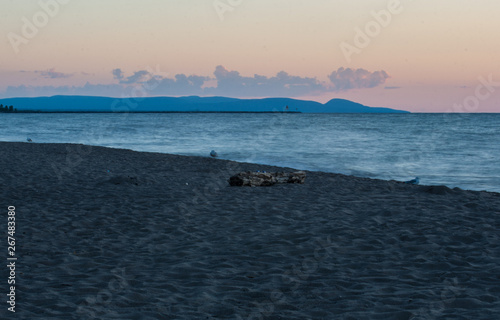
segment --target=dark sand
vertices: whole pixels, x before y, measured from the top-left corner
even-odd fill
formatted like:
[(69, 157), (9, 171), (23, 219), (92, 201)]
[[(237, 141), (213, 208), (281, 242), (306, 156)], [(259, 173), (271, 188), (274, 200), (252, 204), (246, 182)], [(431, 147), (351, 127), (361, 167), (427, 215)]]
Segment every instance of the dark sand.
[[(227, 182), (230, 175), (246, 170), (292, 170), (253, 164), (245, 164), (208, 158), (190, 157), (64, 144), (0, 143), (2, 234), (7, 232), (7, 206), (16, 206), (16, 254), (18, 258), (16, 273), (16, 315), (7, 312), (8, 304), (2, 301), (0, 318), (25, 319), (443, 319), (496, 319), (500, 313), (500, 194), (421, 186), (310, 171), (304, 185), (278, 185), (270, 187), (230, 187)], [(8, 269), (1, 269), (0, 288), (6, 302)], [(4, 237), (2, 248), (4, 263), (7, 256), (7, 244)]]

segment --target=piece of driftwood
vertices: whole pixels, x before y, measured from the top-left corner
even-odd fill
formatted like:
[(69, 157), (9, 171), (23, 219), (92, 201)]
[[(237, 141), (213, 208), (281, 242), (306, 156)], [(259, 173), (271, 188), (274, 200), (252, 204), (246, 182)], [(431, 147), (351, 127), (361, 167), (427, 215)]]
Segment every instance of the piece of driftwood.
[(240, 173), (230, 177), (229, 182), (230, 186), (271, 186), (278, 183), (298, 183), (302, 184), (305, 182), (306, 174), (304, 171), (291, 172), (293, 173), (277, 172), (268, 173), (262, 172), (240, 172)]

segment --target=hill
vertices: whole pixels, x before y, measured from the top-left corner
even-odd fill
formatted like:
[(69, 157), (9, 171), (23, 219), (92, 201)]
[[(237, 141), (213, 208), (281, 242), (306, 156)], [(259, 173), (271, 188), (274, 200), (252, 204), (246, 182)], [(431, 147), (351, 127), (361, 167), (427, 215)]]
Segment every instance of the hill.
[(19, 112), (288, 112), (311, 113), (410, 113), (406, 111), (384, 108), (374, 108), (366, 106), (345, 99), (333, 99), (324, 104), (316, 102), (286, 98), (241, 99), (222, 97), (200, 97), (196, 96), (176, 97), (121, 98), (86, 96), (53, 96), (51, 97), (17, 98), (0, 99), (0, 104), (13, 105)]

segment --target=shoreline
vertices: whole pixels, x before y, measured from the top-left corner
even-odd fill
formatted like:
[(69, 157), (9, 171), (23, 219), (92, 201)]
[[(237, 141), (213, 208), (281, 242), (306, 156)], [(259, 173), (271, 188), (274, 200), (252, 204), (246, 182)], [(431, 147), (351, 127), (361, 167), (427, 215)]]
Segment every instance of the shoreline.
[[(106, 319), (199, 319), (240, 319), (276, 318), (295, 319), (375, 318), (394, 319), (456, 317), (489, 319), (500, 312), (500, 239), (498, 234), (500, 193), (452, 189), (442, 186), (409, 185), (399, 182), (356, 177), (339, 174), (308, 171), (305, 184), (281, 184), (268, 187), (230, 187), (227, 179), (240, 171), (294, 171), (293, 169), (216, 159), (72, 144), (1, 142), (0, 203), (5, 210), (10, 206), (16, 207), (16, 253), (19, 266), (16, 275), (16, 310), (22, 318), (44, 317), (54, 319), (95, 317)], [(8, 279), (8, 268), (1, 268), (0, 278)]]
[[(237, 163), (243, 165), (248, 165), (264, 167), (271, 167), (277, 170), (283, 169), (287, 172), (294, 171), (304, 171), (309, 173), (330, 174), (361, 179), (365, 179), (378, 181), (391, 182), (405, 184), (404, 181), (390, 179), (390, 180), (375, 178), (365, 177), (333, 172), (286, 167), (282, 167), (278, 165), (260, 163), (244, 162), (218, 158), (213, 158), (206, 156), (184, 155), (178, 154), (164, 153), (152, 151), (139, 151), (131, 149), (115, 147), (95, 145), (90, 145), (75, 143), (64, 143), (42, 142), (24, 142), (0, 141), (0, 144), (5, 143), (35, 144), (48, 145), (63, 145), (67, 147), (79, 147), (92, 148), (96, 147), (100, 148), (104, 148), (143, 153), (157, 154), (161, 155), (174, 156), (199, 158), (204, 159), (208, 158), (213, 160), (222, 161), (228, 161), (232, 163)], [(419, 187), (433, 187), (446, 188), (452, 190), (463, 191), (492, 193), (500, 195), (500, 192), (485, 190), (479, 190), (465, 189), (458, 187), (450, 187), (446, 185), (434, 185), (418, 184)]]

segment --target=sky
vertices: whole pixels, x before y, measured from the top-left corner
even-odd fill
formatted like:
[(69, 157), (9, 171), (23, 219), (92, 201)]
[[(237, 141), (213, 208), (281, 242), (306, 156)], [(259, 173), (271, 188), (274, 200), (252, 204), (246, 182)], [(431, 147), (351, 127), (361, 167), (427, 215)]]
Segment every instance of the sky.
[(343, 98), (374, 107), (388, 107), (417, 112), (500, 112), (500, 1), (496, 0), (253, 0), (16, 0), (1, 0), (0, 8), (0, 98), (70, 94), (120, 97), (139, 96), (225, 96), (243, 98), (286, 97), (326, 102), (334, 98)]

